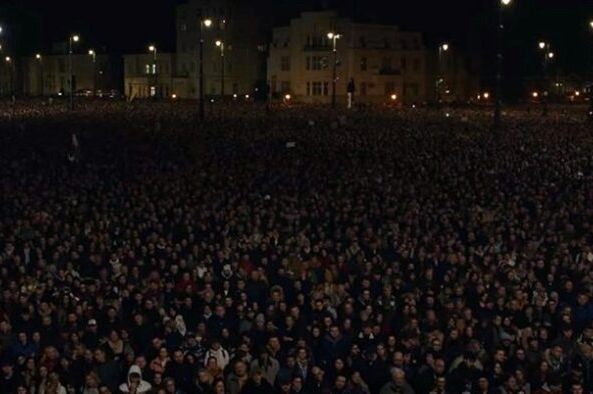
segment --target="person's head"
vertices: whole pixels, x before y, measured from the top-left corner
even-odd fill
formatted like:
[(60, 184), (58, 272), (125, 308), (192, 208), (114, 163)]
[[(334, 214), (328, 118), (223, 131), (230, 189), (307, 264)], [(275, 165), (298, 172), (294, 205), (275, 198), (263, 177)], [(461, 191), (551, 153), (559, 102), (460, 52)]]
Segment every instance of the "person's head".
[(7, 362), (3, 363), (1, 368), (2, 372), (5, 376), (11, 376), (13, 373), (14, 369), (12, 364)]
[(261, 384), (263, 377), (263, 373), (261, 369), (259, 368), (254, 368), (251, 373), (251, 377), (256, 384), (259, 385)]
[(302, 377), (298, 376), (294, 376), (292, 380), (292, 389), (297, 392), (299, 392), (302, 390), (303, 386), (303, 381)]
[(99, 384), (99, 380), (98, 376), (94, 373), (90, 373), (85, 376), (85, 386), (88, 388), (98, 388)]
[(180, 364), (183, 363), (184, 359), (184, 356), (183, 351), (182, 351), (178, 349), (174, 351), (173, 355), (173, 359), (176, 363)]
[(573, 383), (571, 387), (571, 394), (584, 394), (584, 392), (583, 385), (580, 383)]
[(139, 384), (141, 380), (141, 374), (135, 371), (130, 373), (129, 373), (128, 377), (130, 385), (137, 385)]
[(218, 362), (216, 358), (214, 357), (209, 357), (206, 364), (208, 368), (213, 369), (218, 367)]
[(159, 359), (164, 360), (168, 358), (168, 352), (166, 348), (167, 347), (161, 347), (159, 350), (158, 357)]
[(483, 391), (487, 391), (489, 388), (489, 382), (487, 378), (482, 376), (478, 380), (478, 385), (479, 389)]
[(335, 380), (335, 388), (339, 390), (341, 390), (345, 389), (347, 381), (346, 377), (343, 375), (338, 375)]
[(234, 367), (234, 372), (236, 376), (242, 377), (246, 375), (247, 373), (247, 367), (246, 363), (240, 360), (240, 361), (235, 362)]
[(176, 393), (177, 390), (175, 380), (171, 378), (166, 378), (164, 384), (165, 389), (167, 394), (172, 394)]
[(101, 349), (96, 349), (94, 352), (94, 357), (96, 362), (99, 363), (105, 363), (106, 361), (106, 352)]
[(391, 372), (392, 378), (395, 384), (399, 386), (403, 386), (406, 382), (405, 373), (401, 368), (393, 368)]
[(225, 394), (225, 385), (223, 380), (222, 379), (218, 379), (214, 381), (213, 385), (215, 394)]
[(445, 372), (446, 367), (444, 359), (439, 357), (434, 360), (434, 370), (437, 375), (443, 375)]

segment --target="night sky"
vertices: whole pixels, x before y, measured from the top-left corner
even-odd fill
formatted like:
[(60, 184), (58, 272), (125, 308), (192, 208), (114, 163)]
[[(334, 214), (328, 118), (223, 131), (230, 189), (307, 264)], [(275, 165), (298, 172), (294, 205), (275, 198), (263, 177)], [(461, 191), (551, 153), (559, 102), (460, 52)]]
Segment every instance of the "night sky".
[[(164, 50), (174, 49), (174, 8), (181, 0), (0, 0), (0, 19), (7, 28), (7, 33), (2, 39), (12, 53), (29, 54), (49, 49), (52, 42), (63, 40), (71, 32), (81, 33), (84, 47), (104, 48), (105, 52), (122, 53), (143, 51), (148, 42), (155, 42)], [(268, 20), (286, 22), (301, 11), (334, 6), (344, 14), (355, 13), (358, 20), (398, 24), (403, 28), (424, 31), (427, 43), (436, 46), (438, 42), (446, 41), (479, 55), (483, 65), (482, 75), (490, 73), (488, 66), (493, 63), (497, 0), (247, 0)], [(558, 58), (556, 66), (568, 73), (584, 73), (593, 68), (593, 31), (588, 29), (588, 20), (593, 17), (593, 0), (514, 0), (513, 6), (504, 14), (508, 29), (506, 39), (507, 73), (516, 78), (536, 73), (539, 66), (536, 45), (540, 39), (551, 41)]]

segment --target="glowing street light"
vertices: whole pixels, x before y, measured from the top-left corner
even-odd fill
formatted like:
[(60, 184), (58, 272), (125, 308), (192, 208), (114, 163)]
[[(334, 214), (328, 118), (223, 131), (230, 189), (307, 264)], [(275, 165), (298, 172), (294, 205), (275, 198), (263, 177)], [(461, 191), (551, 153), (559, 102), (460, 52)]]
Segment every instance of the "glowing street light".
[(10, 63), (12, 60), (10, 56), (6, 56), (5, 58), (5, 62), (8, 63)]
[(176, 99), (177, 97), (177, 96), (174, 92), (171, 96), (172, 99)]
[(484, 92), (483, 95), (484, 99), (488, 99), (490, 96), (489, 92)]
[(539, 95), (540, 94), (536, 91), (534, 91), (533, 93), (532, 91), (532, 96), (533, 98), (537, 98)]
[(333, 61), (332, 76), (332, 94), (331, 103), (333, 109), (336, 105), (336, 93), (337, 71), (337, 40), (341, 38), (341, 34), (333, 32), (327, 32), (327, 36), (332, 42)]
[(35, 57), (37, 60), (41, 60), (42, 56), (41, 54), (37, 53), (35, 56)]
[(211, 27), (213, 23), (211, 19), (207, 18), (205, 19), (200, 19), (199, 24), (199, 88), (199, 115), (201, 120), (203, 120), (205, 116), (205, 110), (204, 87), (204, 63), (203, 59), (204, 49), (203, 29)]
[(395, 94), (391, 94), (390, 98), (391, 98), (392, 101), (395, 101), (397, 99), (397, 95)]
[(538, 45), (541, 50), (545, 49), (547, 45), (545, 42), (541, 41)]
[(504, 30), (503, 17), (503, 12), (504, 8), (508, 8), (512, 2), (512, 0), (500, 0), (500, 5), (498, 9), (497, 47), (498, 49), (496, 67), (496, 93), (494, 111), (494, 129), (499, 130), (501, 121), (502, 97), (502, 85), (503, 51), (502, 52), (503, 44), (503, 34)]
[(290, 94), (286, 94), (284, 97), (286, 101), (287, 101), (291, 100), (291, 96)]
[(70, 110), (74, 110), (74, 82), (73, 59), (73, 47), (74, 43), (78, 43), (80, 40), (80, 36), (76, 34), (72, 34), (69, 38), (69, 53), (68, 51), (69, 59), (69, 71), (70, 77), (69, 81), (70, 99)]
[(547, 55), (549, 59), (553, 59), (555, 56), (554, 52), (549, 52)]
[(225, 51), (225, 46), (223, 41), (221, 40), (216, 40), (215, 45), (220, 49), (221, 67), (221, 99), (224, 99), (224, 87), (225, 73), (224, 75), (225, 69), (225, 57), (224, 59)]
[(445, 43), (441, 45), (441, 49), (444, 51), (448, 51), (449, 49), (449, 44)]

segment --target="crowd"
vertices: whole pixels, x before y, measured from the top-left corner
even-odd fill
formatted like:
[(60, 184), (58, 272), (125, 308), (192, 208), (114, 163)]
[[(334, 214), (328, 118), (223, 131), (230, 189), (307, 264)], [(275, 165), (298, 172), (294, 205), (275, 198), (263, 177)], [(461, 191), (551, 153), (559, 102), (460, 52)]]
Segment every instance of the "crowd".
[(424, 110), (363, 109), (337, 114), (325, 108), (285, 108), (267, 111), (249, 106), (210, 113), (207, 122), (198, 121), (195, 107), (185, 103), (96, 103), (70, 113), (57, 105), (21, 103), (0, 106), (0, 392), (8, 394), (203, 394), (294, 394), (593, 393), (593, 130), (565, 114), (545, 118), (519, 111), (505, 114), (505, 128), (493, 134), (486, 113), (468, 110), (448, 115)]

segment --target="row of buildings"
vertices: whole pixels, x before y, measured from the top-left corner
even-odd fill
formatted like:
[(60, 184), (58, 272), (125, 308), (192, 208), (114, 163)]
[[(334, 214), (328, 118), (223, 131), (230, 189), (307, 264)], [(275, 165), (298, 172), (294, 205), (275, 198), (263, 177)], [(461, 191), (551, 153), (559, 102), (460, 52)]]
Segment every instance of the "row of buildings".
[[(323, 103), (331, 100), (335, 64), (336, 95), (338, 100), (346, 100), (348, 82), (354, 81), (357, 100), (364, 102), (397, 102), (464, 101), (476, 96), (479, 91), (476, 63), (453, 47), (428, 47), (421, 33), (404, 31), (395, 26), (358, 23), (331, 11), (305, 12), (285, 26), (276, 27), (266, 32), (249, 2), (237, 0), (191, 0), (177, 7), (176, 24), (176, 53), (166, 53), (153, 46), (144, 53), (129, 54), (118, 57), (92, 53), (75, 54), (72, 58), (74, 81), (72, 90), (81, 95), (102, 95), (117, 91), (129, 98), (197, 98), (199, 94), (200, 47), (203, 47), (204, 93), (209, 96), (238, 96), (251, 94), (258, 89), (265, 90), (272, 99), (286, 98), (311, 103)], [(0, 64), (0, 94), (19, 92), (32, 96), (69, 94), (70, 57), (64, 54), (40, 55), (25, 59), (6, 61)]]

